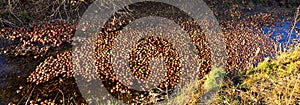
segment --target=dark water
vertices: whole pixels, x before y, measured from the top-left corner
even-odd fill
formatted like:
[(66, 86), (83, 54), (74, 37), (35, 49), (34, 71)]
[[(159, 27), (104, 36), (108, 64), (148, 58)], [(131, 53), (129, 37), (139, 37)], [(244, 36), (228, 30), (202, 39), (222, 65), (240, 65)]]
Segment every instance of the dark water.
[(5, 56), (1, 55), (3, 56), (0, 56), (0, 89), (4, 87), (3, 81), (4, 83), (4, 81), (2, 77), (4, 77), (5, 74), (4, 73), (2, 69), (2, 67), (3, 69), (5, 65), (4, 64), (5, 60)]
[(0, 95), (1, 93), (0, 101), (0, 105), (4, 105), (15, 99), (20, 99), (21, 97), (17, 94), (16, 90), (17, 91), (19, 87), (26, 84), (26, 79), (35, 68), (40, 60), (35, 59), (32, 57), (21, 57), (11, 58), (4, 55), (0, 55)]

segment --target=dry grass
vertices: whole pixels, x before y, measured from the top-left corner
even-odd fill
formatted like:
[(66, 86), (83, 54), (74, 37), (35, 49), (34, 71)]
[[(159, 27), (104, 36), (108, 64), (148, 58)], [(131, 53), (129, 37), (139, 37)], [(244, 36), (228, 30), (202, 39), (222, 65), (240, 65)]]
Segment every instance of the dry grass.
[(188, 83), (182, 87), (180, 87), (178, 92), (174, 93), (177, 96), (170, 98), (172, 99), (168, 99), (166, 103), (163, 104), (172, 105), (183, 105), (187, 104), (191, 105), (195, 105), (199, 103), (206, 104), (210, 104), (213, 100), (213, 98), (221, 85), (220, 85), (222, 80), (225, 75), (225, 70), (221, 68), (213, 68), (211, 72), (208, 74), (204, 76), (205, 77), (199, 80), (193, 80)]
[[(246, 68), (244, 72), (241, 69), (238, 74), (233, 76), (228, 76), (224, 81), (221, 88), (211, 104), (220, 104), (231, 105), (250, 104), (283, 104), (287, 105), (300, 103), (300, 89), (298, 88), (300, 84), (300, 77), (299, 73), (300, 67), (300, 43), (295, 41), (296, 45), (294, 46), (289, 46), (289, 50), (285, 50), (283, 53), (281, 50), (277, 52), (277, 56), (273, 59), (269, 58), (265, 58), (265, 60), (259, 63), (257, 67), (253, 68)], [(294, 17), (292, 26), (289, 35), (291, 35), (292, 31), (298, 31), (295, 29), (296, 25), (299, 21), (299, 13), (300, 5), (296, 10)], [(193, 100), (196, 104), (200, 102), (199, 100)], [(201, 92), (194, 94), (200, 96)]]
[(299, 73), (300, 67), (300, 44), (293, 49), (293, 51), (280, 53), (282, 54), (275, 59), (266, 58), (263, 62), (259, 63), (257, 67), (252, 69), (249, 69), (243, 74), (238, 75), (241, 77), (247, 77), (243, 79), (242, 78), (242, 82), (237, 84), (232, 82), (232, 78), (225, 81), (223, 86), (221, 90), (218, 94), (218, 96), (213, 103), (216, 104), (275, 104), (296, 104), (300, 102), (300, 89), (298, 88), (300, 84), (300, 77)]

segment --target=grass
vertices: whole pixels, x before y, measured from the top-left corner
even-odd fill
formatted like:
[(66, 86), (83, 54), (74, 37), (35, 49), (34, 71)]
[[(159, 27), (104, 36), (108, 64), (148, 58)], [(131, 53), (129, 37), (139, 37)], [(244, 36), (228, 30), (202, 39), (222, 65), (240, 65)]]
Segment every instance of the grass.
[(221, 85), (220, 86), (221, 82), (225, 76), (225, 70), (221, 68), (213, 68), (211, 72), (208, 74), (204, 76), (205, 77), (199, 80), (196, 79), (191, 81), (182, 87), (180, 87), (178, 92), (173, 94), (176, 94), (176, 96), (167, 100), (167, 102), (163, 104), (171, 105), (175, 105), (196, 104), (198, 103), (203, 99), (201, 103), (205, 104), (209, 104), (211, 103), (213, 98)]
[(273, 60), (266, 60), (258, 65), (258, 67), (248, 72), (249, 78), (244, 81), (243, 85), (247, 87), (250, 87), (250, 92), (248, 93), (257, 93), (256, 97), (256, 101), (257, 100), (265, 101), (265, 103), (270, 104), (284, 104), (299, 103), (300, 94), (298, 93), (300, 92), (298, 88), (299, 83), (300, 55), (300, 51), (298, 47), (292, 52), (285, 52), (283, 53), (275, 59)]
[(288, 104), (286, 105), (292, 104), (296, 104), (300, 102), (300, 89), (298, 88), (300, 84), (300, 43), (291, 51), (287, 52), (283, 52), (277, 57), (273, 59), (267, 58), (262, 62), (259, 63), (257, 67), (251, 69), (247, 69), (246, 72), (242, 73), (236, 76), (244, 77), (240, 83), (234, 83), (232, 78), (227, 77), (224, 81), (222, 86), (212, 104)]
[[(251, 68), (247, 68), (244, 72), (240, 71), (238, 75), (233, 76), (227, 75), (226, 77), (221, 69), (213, 69), (212, 72), (207, 75), (202, 79), (197, 82), (197, 89), (189, 87), (183, 88), (183, 90), (188, 92), (194, 90), (194, 94), (190, 95), (185, 94), (179, 95), (175, 98), (173, 98), (177, 100), (170, 100), (173, 102), (184, 100), (186, 97), (183, 96), (193, 96), (190, 100), (182, 104), (192, 104), (192, 105), (201, 103), (203, 101), (201, 98), (207, 91), (217, 87), (215, 79), (221, 76), (224, 76), (224, 80), (220, 84), (220, 88), (215, 96), (209, 104), (222, 104), (229, 105), (252, 104), (283, 104), (287, 105), (300, 103), (300, 89), (298, 88), (300, 84), (300, 44), (298, 44), (289, 51), (285, 52), (281, 52), (280, 55), (273, 59), (267, 58), (263, 61), (259, 63), (257, 67)], [(191, 84), (196, 84), (195, 82)]]

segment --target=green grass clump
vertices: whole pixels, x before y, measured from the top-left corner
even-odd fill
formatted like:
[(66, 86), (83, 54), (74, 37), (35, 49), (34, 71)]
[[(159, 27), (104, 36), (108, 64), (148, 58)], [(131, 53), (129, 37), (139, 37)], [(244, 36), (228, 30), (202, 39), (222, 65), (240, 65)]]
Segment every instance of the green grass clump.
[[(226, 77), (226, 73), (224, 69), (219, 67), (214, 67), (210, 72), (209, 74), (205, 75), (202, 79), (195, 81), (192, 83), (190, 83), (194, 85), (190, 85), (186, 86), (188, 87), (193, 86), (195, 88), (189, 88), (189, 92), (190, 94), (192, 91), (192, 95), (189, 96), (192, 96), (189, 100), (185, 102), (185, 104), (192, 105), (201, 103), (202, 104), (210, 104), (213, 100), (213, 99), (221, 86), (222, 86), (221, 83), (223, 83), (223, 78)], [(174, 99), (177, 101), (178, 99), (182, 99), (179, 97)], [(186, 97), (186, 95), (183, 96)], [(180, 94), (179, 96), (181, 96)]]
[(220, 86), (221, 80), (223, 80), (224, 76), (225, 78), (226, 73), (224, 69), (222, 68), (213, 68), (208, 75), (205, 75), (205, 79), (206, 77), (207, 79), (204, 84), (204, 89), (206, 90), (210, 90), (214, 88), (216, 88)]

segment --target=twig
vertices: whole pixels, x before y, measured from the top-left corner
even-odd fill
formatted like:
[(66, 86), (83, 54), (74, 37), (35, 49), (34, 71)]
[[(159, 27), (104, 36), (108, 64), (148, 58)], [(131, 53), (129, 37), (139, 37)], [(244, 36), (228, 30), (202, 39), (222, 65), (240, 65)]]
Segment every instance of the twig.
[(65, 0), (62, 2), (66, 5), (62, 6), (64, 7), (64, 11), (67, 17), (68, 20), (70, 17), (70, 16), (67, 11), (66, 6), (70, 7), (68, 6), (69, 2), (68, 1), (66, 2)]
[(66, 105), (65, 102), (64, 94), (63, 94), (62, 90), (58, 89), (61, 94), (62, 94), (63, 98), (63, 105)]
[(26, 105), (28, 105), (28, 103), (30, 99), (30, 97), (31, 97), (34, 90), (36, 86), (36, 84), (31, 91), (30, 95), (29, 95), (25, 104)]
[[(291, 33), (292, 35), (293, 30), (295, 30), (296, 24), (298, 21), (297, 22), (299, 14), (300, 5), (299, 5), (296, 11), (296, 13), (294, 17), (294, 21), (292, 27), (292, 28), (288, 34), (288, 40), (287, 44), (289, 44), (291, 37)], [(297, 32), (296, 30), (295, 32)]]
[(12, 7), (11, 0), (8, 0), (8, 9), (11, 13), (12, 11)]
[(294, 86), (289, 98), (287, 105), (289, 105), (291, 101), (293, 95), (295, 91), (295, 88), (299, 88), (298, 87), (299, 73), (297, 76), (297, 79), (295, 85), (297, 86)]
[(53, 100), (55, 104), (55, 101), (59, 93), (58, 92)]
[(13, 23), (3, 18), (0, 18), (0, 21), (2, 21), (6, 23), (7, 23), (13, 27), (15, 27), (17, 26)]
[[(58, 12), (60, 8), (63, 4), (62, 2), (54, 11), (53, 14), (52, 14), (48, 17), (52, 17), (56, 14), (60, 12)], [(64, 2), (64, 1), (63, 0), (63, 2)]]
[(21, 101), (27, 96), (23, 96), (16, 105), (20, 105)]

